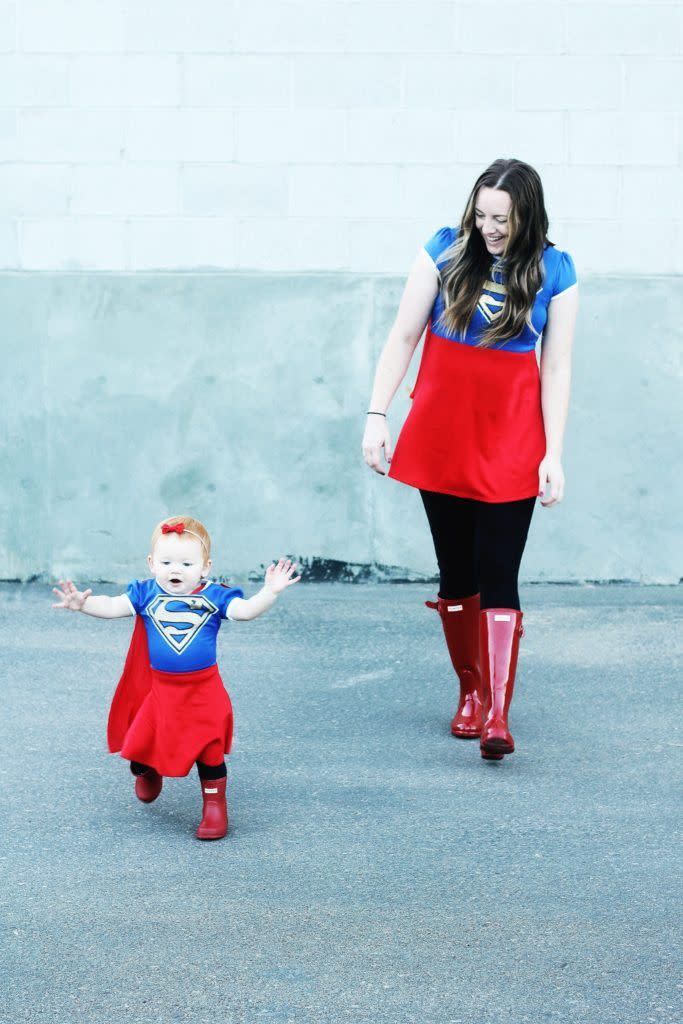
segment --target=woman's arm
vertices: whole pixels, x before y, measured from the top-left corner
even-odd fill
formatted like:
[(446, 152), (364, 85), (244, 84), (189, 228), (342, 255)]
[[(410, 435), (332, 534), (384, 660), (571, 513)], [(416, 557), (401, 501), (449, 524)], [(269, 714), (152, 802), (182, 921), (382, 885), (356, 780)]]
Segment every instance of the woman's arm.
[(94, 617), (109, 619), (130, 616), (135, 613), (126, 594), (110, 597), (105, 595), (93, 596), (91, 588), (80, 593), (71, 580), (59, 581), (59, 585), (61, 589), (53, 588), (53, 592), (60, 600), (52, 607), (75, 611), (80, 611)]
[[(399, 305), (396, 318), (378, 360), (369, 408), (373, 412), (386, 413), (397, 389), (404, 377), (414, 352), (425, 328), (439, 288), (438, 272), (432, 260), (424, 250), (420, 250), (410, 270)], [(377, 472), (384, 475), (380, 460), (383, 447), (387, 462), (391, 461), (392, 452), (391, 441), (384, 416), (370, 415), (367, 419), (362, 448), (366, 463)]]
[(571, 288), (552, 299), (549, 306), (547, 323), (543, 334), (540, 369), (541, 379), (541, 401), (546, 440), (546, 454), (539, 467), (539, 495), (542, 505), (549, 507), (562, 500), (564, 493), (564, 473), (562, 467), (562, 449), (569, 402), (571, 375), (571, 356), (578, 305), (578, 287)]

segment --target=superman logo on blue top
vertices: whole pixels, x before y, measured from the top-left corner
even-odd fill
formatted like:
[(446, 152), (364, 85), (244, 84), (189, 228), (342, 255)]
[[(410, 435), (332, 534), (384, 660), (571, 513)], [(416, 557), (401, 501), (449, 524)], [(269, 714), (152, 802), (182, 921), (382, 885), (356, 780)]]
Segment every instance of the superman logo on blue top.
[(218, 613), (218, 608), (205, 596), (200, 594), (195, 596), (179, 597), (168, 595), (159, 595), (147, 606), (147, 613), (163, 639), (176, 653), (180, 654), (193, 640), (205, 625), (213, 614)]
[(161, 588), (154, 579), (132, 581), (126, 593), (134, 612), (142, 616), (147, 634), (150, 663), (153, 668), (163, 672), (180, 673), (197, 671), (215, 664), (217, 633), (226, 616), (229, 604), (236, 597), (243, 598), (243, 591), (239, 588), (225, 586), (206, 581), (197, 592), (185, 595), (170, 594)]

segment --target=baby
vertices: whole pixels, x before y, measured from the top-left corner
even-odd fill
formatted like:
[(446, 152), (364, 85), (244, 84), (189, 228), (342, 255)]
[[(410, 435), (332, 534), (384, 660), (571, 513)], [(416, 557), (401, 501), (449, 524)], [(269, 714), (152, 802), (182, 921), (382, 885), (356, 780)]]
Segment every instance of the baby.
[(60, 589), (52, 588), (59, 599), (52, 607), (78, 611), (99, 618), (137, 617), (126, 663), (109, 712), (108, 748), (130, 761), (137, 798), (148, 804), (160, 795), (164, 776), (185, 777), (196, 761), (203, 794), (203, 816), (195, 835), (201, 840), (220, 839), (227, 835), (226, 770), (224, 755), (230, 752), (233, 727), (232, 706), (216, 666), (216, 638), (223, 619), (252, 620), (270, 609), (281, 592), (301, 579), (293, 562), (283, 559), (267, 567), (263, 589), (245, 601), (243, 591), (207, 580), (211, 566), (209, 533), (201, 522), (189, 516), (175, 516), (160, 522), (152, 535), (148, 565), (153, 578), (132, 581), (125, 594), (114, 597), (92, 595), (90, 588), (80, 593), (71, 580), (59, 581)]

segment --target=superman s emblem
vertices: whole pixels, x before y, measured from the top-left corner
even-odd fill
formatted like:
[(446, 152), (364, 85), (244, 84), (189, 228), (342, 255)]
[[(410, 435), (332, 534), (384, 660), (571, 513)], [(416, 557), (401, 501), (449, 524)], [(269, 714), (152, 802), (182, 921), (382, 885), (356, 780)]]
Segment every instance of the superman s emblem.
[(218, 608), (203, 594), (183, 596), (159, 595), (147, 607), (147, 614), (164, 640), (178, 655), (186, 649), (213, 614), (218, 612)]
[(488, 324), (501, 314), (505, 302), (507, 289), (503, 284), (489, 279), (485, 282), (484, 289), (481, 294), (479, 299), (477, 308)]

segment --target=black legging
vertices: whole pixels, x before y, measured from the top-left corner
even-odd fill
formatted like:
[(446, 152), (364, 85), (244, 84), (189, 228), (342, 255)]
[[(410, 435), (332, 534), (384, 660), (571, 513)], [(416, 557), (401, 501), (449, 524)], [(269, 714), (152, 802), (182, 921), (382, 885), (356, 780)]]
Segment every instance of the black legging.
[[(204, 781), (214, 780), (226, 777), (227, 773), (227, 769), (224, 761), (218, 765), (209, 765), (197, 760), (196, 762), (199, 778)], [(149, 770), (149, 766), (139, 762), (133, 761), (130, 764), (130, 769), (133, 774), (137, 776), (142, 774)]]
[(511, 608), (519, 610), (518, 574), (536, 498), (500, 503), (490, 503), (429, 491), (420, 491), (430, 525), (440, 574), (440, 595), (446, 599), (462, 598), (481, 593), (481, 608)]

